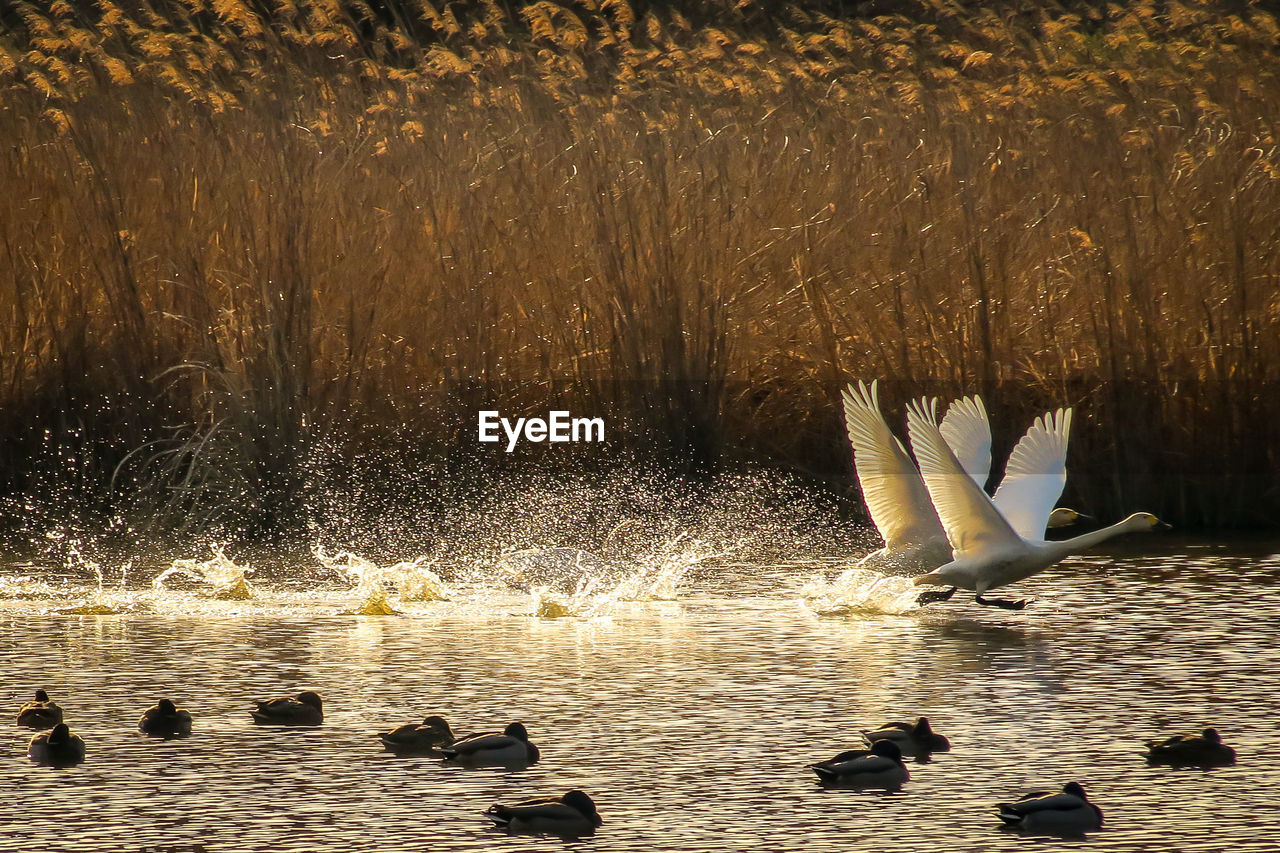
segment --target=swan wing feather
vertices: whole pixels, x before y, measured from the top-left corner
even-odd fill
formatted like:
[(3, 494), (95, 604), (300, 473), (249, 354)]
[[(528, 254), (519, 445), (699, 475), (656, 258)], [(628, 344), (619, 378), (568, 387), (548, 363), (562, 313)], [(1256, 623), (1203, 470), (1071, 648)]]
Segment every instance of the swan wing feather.
[(850, 386), (842, 394), (847, 432), (854, 454), (855, 467), (863, 497), (873, 522), (891, 552), (935, 538), (942, 530), (919, 473), (901, 443), (889, 429), (879, 409), (877, 379), (868, 387), (864, 381)]
[(992, 461), (992, 439), (988, 416), (980, 396), (975, 395), (954, 401), (948, 408), (939, 428), (946, 442), (963, 468), (980, 488), (984, 488), (989, 477)]
[(994, 504), (1018, 535), (1029, 541), (1042, 541), (1050, 515), (1063, 490), (1066, 480), (1066, 458), (1072, 410), (1068, 408), (1045, 414), (1037, 419), (1015, 447), (1007, 463), (1004, 477), (993, 499)]
[(963, 557), (1022, 543), (1020, 539), (986, 494), (965, 471), (947, 444), (937, 426), (936, 399), (928, 400), (922, 399), (909, 405), (908, 428), (912, 446), (923, 479), (956, 558)]

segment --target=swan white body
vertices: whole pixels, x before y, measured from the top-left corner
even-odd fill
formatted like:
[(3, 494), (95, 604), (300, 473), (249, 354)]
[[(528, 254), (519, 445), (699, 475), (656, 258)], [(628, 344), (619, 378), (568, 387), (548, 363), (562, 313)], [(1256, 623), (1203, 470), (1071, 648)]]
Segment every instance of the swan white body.
[[(917, 467), (885, 422), (878, 404), (878, 380), (867, 386), (864, 381), (850, 386), (842, 393), (847, 433), (854, 452), (856, 470), (863, 497), (873, 522), (886, 545), (861, 560), (857, 565), (920, 571), (930, 571), (952, 560), (952, 549)], [(965, 397), (950, 405), (940, 427), (941, 435), (963, 469), (981, 492), (990, 475), (992, 441), (988, 417), (980, 397)], [(997, 491), (997, 501), (1004, 501), (1017, 524), (1031, 522), (1019, 509), (1024, 489), (1008, 480)], [(1042, 536), (1045, 527), (1067, 526), (1080, 516), (1074, 510), (1056, 509), (1038, 531), (1027, 531), (1028, 536)]]
[(1101, 810), (1088, 800), (1084, 788), (1075, 782), (1068, 782), (1060, 793), (1036, 793), (1027, 795), (1016, 802), (997, 804), (998, 816), (1006, 825), (1029, 831), (1062, 834), (1071, 834), (1100, 829), (1103, 821)]
[(948, 446), (936, 421), (936, 400), (921, 400), (909, 406), (908, 431), (922, 477), (953, 551), (952, 560), (915, 579), (915, 583), (956, 587), (974, 591), (979, 603), (1020, 610), (1026, 603), (982, 599), (985, 591), (1026, 579), (1071, 556), (1123, 533), (1147, 531), (1164, 524), (1149, 513), (1136, 513), (1114, 525), (1063, 541), (1045, 541), (1042, 536), (1051, 511), (1065, 483), (1065, 463), (1071, 410), (1061, 410), (1038, 419), (1011, 454), (1004, 481), (994, 499), (977, 487)]

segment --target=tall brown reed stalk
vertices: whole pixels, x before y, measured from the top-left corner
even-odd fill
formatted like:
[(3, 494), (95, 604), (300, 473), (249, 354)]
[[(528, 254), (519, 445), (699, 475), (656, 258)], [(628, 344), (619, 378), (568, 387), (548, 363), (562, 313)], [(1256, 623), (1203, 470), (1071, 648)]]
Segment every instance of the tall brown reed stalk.
[(0, 47), (0, 129), (11, 147), (0, 160), (1, 435), (17, 452), (5, 473), (10, 494), (32, 489), (40, 443), (83, 444), (75, 488), (161, 520), (198, 528), (245, 518), (276, 527), (303, 518), (309, 453), (319, 444), (354, 456), (381, 442), (415, 440), (424, 457), (476, 456), (475, 409), (496, 404), (515, 416), (563, 406), (616, 419), (615, 444), (698, 467), (762, 459), (839, 483), (850, 483), (835, 394), (847, 377), (887, 378), (891, 411), (917, 392), (989, 394), (999, 442), (1006, 444), (1045, 406), (1077, 405), (1070, 499), (1104, 517), (1141, 506), (1196, 525), (1274, 523), (1276, 499), (1280, 294), (1280, 164), (1271, 121), (1280, 105), (1272, 16), (1255, 8), (1223, 17), (1216, 3), (957, 8), (939, 2), (869, 19), (828, 6), (760, 6), (690, 20), (677, 5), (641, 11), (621, 0), (594, 6), (396, 3), (247, 3), (19, 4)]

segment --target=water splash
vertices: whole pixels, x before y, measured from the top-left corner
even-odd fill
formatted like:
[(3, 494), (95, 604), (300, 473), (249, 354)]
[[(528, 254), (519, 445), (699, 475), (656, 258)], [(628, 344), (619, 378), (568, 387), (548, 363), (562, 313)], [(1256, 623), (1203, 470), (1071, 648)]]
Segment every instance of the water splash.
[(919, 592), (910, 578), (883, 574), (874, 570), (856, 567), (847, 570), (829, 582), (822, 578), (816, 578), (801, 588), (802, 602), (817, 614), (825, 616), (845, 616), (869, 614), (903, 614), (916, 609)]
[[(609, 563), (588, 552), (573, 548), (528, 549), (544, 568), (550, 561), (560, 561), (555, 566), (560, 586), (534, 585), (529, 590), (533, 604), (533, 613), (540, 618), (595, 617), (609, 614), (617, 605), (626, 602), (673, 601), (677, 599), (679, 587), (691, 570), (710, 558), (723, 556), (723, 552), (712, 551), (681, 533), (649, 554), (641, 556), (628, 566)], [(569, 580), (575, 581), (571, 591), (566, 592), (563, 585)]]
[(419, 557), (412, 561), (401, 561), (389, 567), (387, 571), (393, 579), (401, 602), (441, 602), (449, 600), (449, 594), (441, 578), (431, 568), (438, 562), (434, 559), (429, 561), (424, 557)]
[(449, 597), (443, 580), (430, 568), (436, 562), (425, 557), (384, 566), (350, 551), (329, 554), (320, 544), (313, 549), (314, 557), (325, 567), (343, 576), (353, 583), (351, 593), (362, 603), (353, 609), (341, 611), (342, 615), (399, 615), (400, 611), (389, 602), (390, 587), (394, 587), (401, 603), (449, 601)]
[(386, 589), (379, 585), (368, 589), (365, 593), (362, 603), (358, 607), (338, 611), (338, 615), (381, 616), (403, 615), (400, 611), (395, 609), (388, 599)]
[(104, 572), (99, 562), (84, 555), (76, 542), (72, 542), (67, 552), (66, 567), (71, 574), (86, 572), (93, 576), (95, 585), (87, 599), (67, 607), (57, 609), (53, 612), (66, 615), (112, 615), (129, 612), (137, 609), (137, 602), (128, 594), (126, 587), (128, 572), (132, 565), (131, 561), (127, 561), (121, 565), (120, 590), (110, 590), (106, 588)]
[(169, 568), (156, 577), (151, 584), (157, 593), (168, 592), (167, 582), (176, 577), (183, 577), (204, 585), (203, 595), (217, 600), (228, 601), (242, 601), (254, 598), (255, 590), (246, 577), (255, 571), (252, 566), (238, 564), (224, 553), (222, 545), (211, 545), (213, 556), (206, 560), (184, 559), (174, 560)]
[(517, 589), (532, 592), (535, 588), (571, 594), (588, 578), (600, 581), (622, 574), (625, 569), (592, 552), (573, 547), (552, 546), (519, 549), (504, 552), (495, 563), (498, 573), (507, 584)]
[(612, 593), (616, 599), (627, 601), (676, 601), (679, 588), (691, 571), (708, 560), (727, 556), (728, 551), (711, 549), (697, 540), (689, 539), (684, 532), (662, 545), (658, 550), (639, 559), (636, 571), (619, 582)]

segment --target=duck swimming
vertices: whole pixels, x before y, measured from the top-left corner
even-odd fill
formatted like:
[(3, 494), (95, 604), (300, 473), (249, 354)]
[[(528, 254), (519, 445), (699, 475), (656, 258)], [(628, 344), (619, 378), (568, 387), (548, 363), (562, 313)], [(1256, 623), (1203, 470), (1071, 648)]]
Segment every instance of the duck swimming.
[(426, 716), (421, 724), (407, 724), (377, 735), (385, 747), (391, 751), (406, 753), (437, 752), (441, 747), (450, 746), (457, 740), (448, 723), (443, 717), (436, 715)]
[(65, 766), (83, 761), (86, 753), (84, 741), (69, 729), (65, 723), (58, 723), (48, 732), (37, 734), (30, 741), (28, 751), (29, 758), (38, 763), (56, 766)]
[(1027, 794), (1016, 802), (997, 804), (998, 817), (1008, 826), (1031, 832), (1041, 832), (1057, 834), (1075, 834), (1100, 829), (1103, 822), (1102, 811), (1089, 801), (1083, 788), (1078, 782), (1068, 782), (1060, 793), (1042, 792)]
[(144, 712), (138, 722), (139, 731), (148, 736), (167, 738), (182, 738), (190, 736), (192, 729), (192, 718), (188, 711), (177, 708), (171, 700), (163, 698), (155, 705)]
[(895, 722), (885, 724), (875, 730), (862, 732), (863, 738), (870, 744), (883, 740), (889, 740), (896, 744), (904, 755), (914, 756), (925, 755), (934, 752), (945, 752), (950, 750), (950, 744), (947, 738), (933, 731), (927, 717), (917, 717), (915, 723)]
[(260, 725), (300, 726), (317, 726), (322, 724), (323, 720), (322, 700), (318, 693), (311, 691), (303, 691), (294, 698), (285, 697), (257, 703), (257, 709), (250, 712), (255, 722)]
[(583, 791), (574, 789), (560, 796), (530, 799), (510, 806), (495, 804), (483, 813), (498, 826), (512, 832), (543, 833), (570, 836), (589, 835), (603, 823), (592, 799)]
[(830, 784), (863, 788), (880, 788), (888, 790), (897, 790), (911, 777), (902, 759), (902, 752), (892, 740), (882, 739), (873, 743), (869, 751), (853, 750), (843, 753), (828, 761), (810, 765), (823, 784)]
[(1153, 740), (1148, 742), (1147, 761), (1152, 764), (1159, 764), (1208, 768), (1233, 765), (1236, 760), (1235, 750), (1222, 743), (1220, 736), (1216, 729), (1208, 727), (1199, 735), (1174, 736), (1162, 741)]
[(497, 733), (473, 735), (438, 749), (447, 760), (475, 766), (508, 766), (533, 763), (539, 760), (540, 752), (536, 746), (529, 742), (527, 730), (521, 722), (513, 722), (507, 726), (502, 734)]
[(36, 689), (35, 694), (35, 701), (24, 704), (16, 717), (17, 725), (32, 728), (50, 728), (62, 722), (63, 716), (63, 711), (56, 703), (51, 700), (44, 689)]

